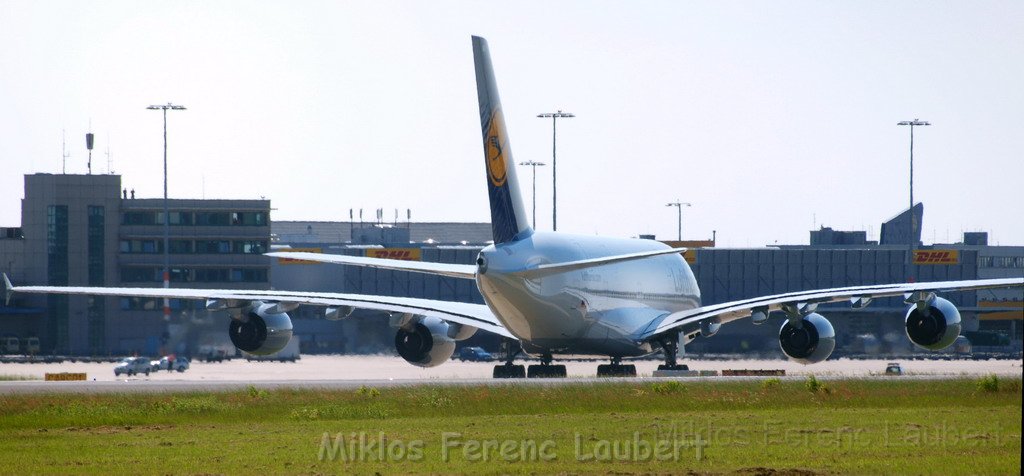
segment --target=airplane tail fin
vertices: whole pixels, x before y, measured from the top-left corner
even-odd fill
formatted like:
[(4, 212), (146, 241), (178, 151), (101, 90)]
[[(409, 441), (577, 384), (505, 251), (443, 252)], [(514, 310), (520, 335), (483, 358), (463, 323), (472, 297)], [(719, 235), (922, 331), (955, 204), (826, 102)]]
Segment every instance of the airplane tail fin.
[(477, 88), (490, 204), (493, 241), (497, 244), (514, 241), (529, 235), (532, 231), (526, 215), (513, 160), (487, 43), (485, 39), (476, 36), (472, 37)]

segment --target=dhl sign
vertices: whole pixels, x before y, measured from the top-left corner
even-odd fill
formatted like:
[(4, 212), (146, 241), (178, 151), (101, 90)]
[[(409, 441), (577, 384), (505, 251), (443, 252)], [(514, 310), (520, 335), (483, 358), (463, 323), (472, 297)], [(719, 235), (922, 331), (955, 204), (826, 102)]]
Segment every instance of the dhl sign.
[[(312, 261), (295, 259), (287, 258), (278, 258), (278, 264), (284, 265), (303, 264), (319, 264), (319, 263)], [(322, 248), (290, 248), (282, 251), (295, 252), (299, 252), (322, 253)]]
[(85, 381), (87, 377), (86, 373), (71, 373), (63, 372), (61, 373), (45, 373), (45, 381)]
[(687, 249), (683, 254), (685, 261), (689, 264), (695, 264), (697, 260), (697, 249)]
[(958, 250), (945, 250), (934, 249), (930, 250), (914, 250), (914, 256), (913, 263), (916, 265), (951, 265), (960, 263), (959, 253)]
[(365, 250), (365, 256), (374, 258), (413, 261), (421, 261), (421, 249), (417, 248), (371, 248)]

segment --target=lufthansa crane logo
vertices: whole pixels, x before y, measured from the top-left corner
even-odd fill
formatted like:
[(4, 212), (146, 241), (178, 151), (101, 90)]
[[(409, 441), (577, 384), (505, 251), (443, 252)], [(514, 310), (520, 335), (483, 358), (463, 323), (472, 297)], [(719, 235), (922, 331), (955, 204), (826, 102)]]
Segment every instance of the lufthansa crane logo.
[(503, 116), (500, 110), (496, 110), (492, 115), (485, 142), (488, 172), (490, 180), (493, 186), (500, 187), (505, 184), (507, 177), (507, 167), (505, 155), (505, 150), (507, 146)]

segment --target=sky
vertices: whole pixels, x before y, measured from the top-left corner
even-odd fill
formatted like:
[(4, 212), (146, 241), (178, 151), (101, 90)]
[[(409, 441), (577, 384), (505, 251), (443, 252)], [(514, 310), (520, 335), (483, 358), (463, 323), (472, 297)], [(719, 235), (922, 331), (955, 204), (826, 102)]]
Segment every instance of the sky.
[[(274, 220), (348, 220), (350, 208), (372, 217), (376, 209), (412, 211), (413, 221), (487, 221), (489, 217), (470, 35), (488, 38), (515, 161), (552, 161), (552, 121), (535, 115), (562, 109), (577, 116), (558, 123), (558, 231), (626, 237), (652, 233), (662, 240), (676, 238), (676, 210), (664, 204), (678, 200), (693, 204), (683, 210), (683, 239), (705, 239), (717, 232), (718, 246), (739, 247), (806, 243), (812, 227), (863, 230), (876, 240), (881, 223), (908, 207), (909, 129), (895, 123), (920, 117), (934, 125), (914, 129), (915, 201), (924, 201), (924, 243), (958, 241), (963, 231), (989, 231), (991, 244), (1023, 245), (1024, 103), (1024, 1), (782, 1), (559, 1), (177, 2), (0, 0), (0, 226), (19, 226), (25, 173), (87, 173), (86, 131), (96, 133), (92, 173), (116, 173), (141, 197), (162, 197), (162, 116), (145, 106), (172, 102), (188, 109), (168, 113), (170, 198), (269, 198)], [(537, 229), (551, 230), (551, 166), (537, 169)], [(529, 209), (531, 173), (523, 166), (518, 175)]]

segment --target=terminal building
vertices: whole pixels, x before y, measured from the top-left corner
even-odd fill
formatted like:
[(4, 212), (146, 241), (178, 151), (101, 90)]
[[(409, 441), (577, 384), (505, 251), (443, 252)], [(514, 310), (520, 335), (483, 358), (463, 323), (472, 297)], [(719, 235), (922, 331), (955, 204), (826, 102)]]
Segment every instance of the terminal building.
[[(139, 199), (123, 187), (119, 175), (34, 174), (25, 176), (25, 197), (22, 202), (22, 226), (6, 228), (0, 234), (0, 269), (19, 285), (162, 287), (164, 260), (164, 199)], [(194, 327), (193, 318), (203, 303), (170, 299), (171, 316), (165, 320), (162, 303), (154, 299), (104, 297), (16, 295), (10, 306), (0, 307), (0, 334), (22, 338), (39, 337), (41, 353), (92, 355), (154, 354), (175, 351)], [(262, 255), (270, 247), (270, 202), (266, 200), (168, 200), (169, 222), (170, 279), (173, 287), (268, 289), (270, 285), (269, 259)]]
[[(272, 221), (268, 200), (170, 200), (171, 287), (268, 289), (392, 295), (483, 303), (473, 281), (398, 271), (273, 259), (261, 255), (271, 248), (363, 256), (469, 264), (491, 239), (490, 223)], [(879, 242), (868, 241), (864, 231), (841, 231), (823, 227), (810, 232), (809, 244), (745, 249), (717, 249), (714, 241), (665, 243), (692, 248), (685, 255), (698, 280), (705, 305), (795, 290), (898, 282), (1013, 277), (1024, 275), (1024, 246), (989, 246), (985, 233), (967, 233), (959, 243), (920, 245), (920, 228), (924, 205), (918, 204), (883, 224)], [(26, 175), (21, 227), (0, 228), (0, 268), (18, 285), (161, 286), (163, 263), (163, 199), (136, 199), (123, 188), (119, 175)], [(205, 310), (202, 302), (171, 300), (172, 315), (166, 321), (158, 300), (21, 295), (0, 311), (0, 336), (40, 337), (42, 352), (87, 355), (176, 352), (185, 355), (201, 354), (205, 346), (226, 344), (227, 317)], [(380, 313), (359, 310), (341, 322), (324, 320), (321, 308), (303, 306), (291, 313), (302, 353), (394, 353), (394, 331)], [(859, 311), (841, 303), (821, 307), (819, 311), (833, 322), (839, 339), (838, 353), (901, 353), (913, 351), (903, 331), (904, 304), (898, 299), (882, 299)], [(961, 307), (968, 339), (1020, 353), (1024, 297), (1021, 289), (953, 293), (945, 296)], [(685, 346), (688, 353), (757, 353), (780, 356), (777, 335), (782, 316), (773, 316), (772, 322), (756, 327), (747, 319), (726, 326), (713, 338), (699, 338)], [(496, 348), (499, 338), (483, 332), (464, 344)], [(916, 244), (912, 264), (908, 265), (910, 239)]]

